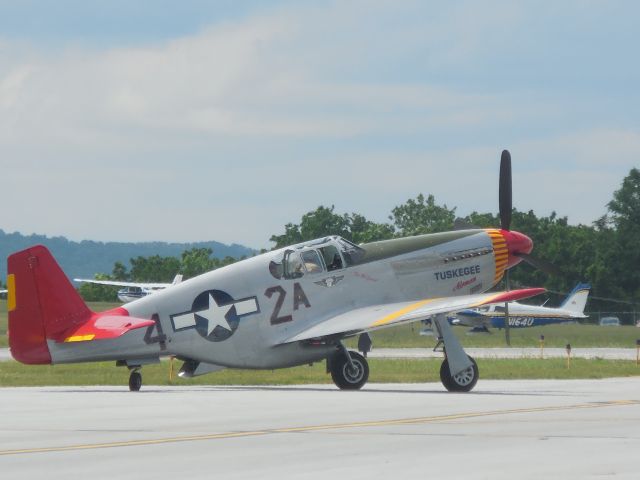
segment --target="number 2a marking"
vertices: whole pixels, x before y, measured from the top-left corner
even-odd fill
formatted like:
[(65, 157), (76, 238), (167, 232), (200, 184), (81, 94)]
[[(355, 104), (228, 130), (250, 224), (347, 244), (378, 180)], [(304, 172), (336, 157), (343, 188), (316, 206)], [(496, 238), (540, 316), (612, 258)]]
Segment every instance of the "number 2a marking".
[(268, 288), (265, 292), (265, 296), (271, 298), (275, 292), (279, 295), (276, 301), (275, 307), (271, 315), (270, 320), (271, 325), (275, 325), (291, 321), (293, 320), (292, 315), (279, 316), (284, 300), (286, 296), (286, 292), (280, 285)]
[[(293, 319), (292, 315), (279, 316), (287, 293), (282, 286), (278, 285), (266, 289), (265, 294), (270, 299), (274, 293), (278, 295), (275, 306), (270, 318), (271, 325), (275, 325), (292, 321)], [(297, 311), (301, 305), (304, 305), (306, 309), (311, 307), (310, 303), (300, 284), (298, 282), (294, 283), (293, 302), (293, 310)]]

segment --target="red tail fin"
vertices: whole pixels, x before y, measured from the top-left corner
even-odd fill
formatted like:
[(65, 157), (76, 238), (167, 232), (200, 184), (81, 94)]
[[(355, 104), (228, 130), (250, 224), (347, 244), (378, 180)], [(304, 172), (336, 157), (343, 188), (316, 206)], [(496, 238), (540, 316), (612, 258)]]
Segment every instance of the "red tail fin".
[(51, 364), (51, 358), (46, 339), (57, 339), (64, 336), (64, 332), (79, 326), (92, 317), (93, 313), (84, 302), (45, 246), (35, 246), (11, 255), (8, 259), (8, 279), (9, 291), (8, 295), (9, 339), (12, 356), (22, 363), (33, 364)]

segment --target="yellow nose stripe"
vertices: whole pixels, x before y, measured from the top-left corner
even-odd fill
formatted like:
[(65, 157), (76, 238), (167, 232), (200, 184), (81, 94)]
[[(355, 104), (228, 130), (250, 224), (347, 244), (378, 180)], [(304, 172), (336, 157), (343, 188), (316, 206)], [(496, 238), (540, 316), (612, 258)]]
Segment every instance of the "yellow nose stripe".
[(15, 279), (15, 275), (10, 273), (7, 277), (7, 290), (8, 288), (7, 297), (7, 309), (9, 313), (16, 309), (16, 302)]

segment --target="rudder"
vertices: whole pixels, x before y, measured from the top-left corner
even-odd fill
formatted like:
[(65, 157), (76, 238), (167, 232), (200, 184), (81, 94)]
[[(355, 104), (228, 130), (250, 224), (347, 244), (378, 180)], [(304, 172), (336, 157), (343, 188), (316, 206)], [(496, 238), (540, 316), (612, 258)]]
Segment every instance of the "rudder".
[(591, 285), (579, 283), (568, 296), (559, 308), (565, 309), (578, 314), (584, 314), (584, 309), (585, 309), (591, 287)]

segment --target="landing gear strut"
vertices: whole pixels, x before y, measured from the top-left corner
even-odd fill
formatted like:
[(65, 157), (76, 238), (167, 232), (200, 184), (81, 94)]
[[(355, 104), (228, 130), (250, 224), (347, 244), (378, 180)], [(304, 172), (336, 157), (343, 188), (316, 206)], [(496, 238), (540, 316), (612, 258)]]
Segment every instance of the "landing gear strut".
[(335, 385), (344, 390), (355, 390), (359, 389), (367, 382), (369, 375), (369, 368), (368, 363), (365, 357), (354, 351), (349, 351), (339, 342), (339, 352), (328, 359), (328, 368)]
[(445, 315), (439, 314), (434, 317), (432, 321), (433, 325), (438, 333), (438, 344), (436, 347), (442, 343), (445, 357), (440, 369), (440, 378), (442, 383), (447, 390), (453, 392), (468, 392), (472, 390), (476, 384), (479, 378), (479, 371), (476, 362), (472, 357), (468, 356), (453, 333), (451, 328)]

